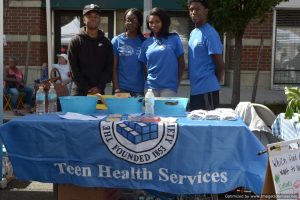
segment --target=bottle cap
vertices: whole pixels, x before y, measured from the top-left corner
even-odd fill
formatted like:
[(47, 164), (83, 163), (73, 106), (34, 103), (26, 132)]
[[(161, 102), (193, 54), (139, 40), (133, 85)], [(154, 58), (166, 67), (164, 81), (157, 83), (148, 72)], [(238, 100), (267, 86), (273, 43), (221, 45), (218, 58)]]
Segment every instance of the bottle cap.
[(50, 88), (53, 89), (54, 87), (53, 83), (51, 83)]
[(147, 91), (152, 91), (152, 88), (151, 90), (149, 87)]
[(41, 84), (39, 87), (39, 89), (43, 89), (44, 88)]

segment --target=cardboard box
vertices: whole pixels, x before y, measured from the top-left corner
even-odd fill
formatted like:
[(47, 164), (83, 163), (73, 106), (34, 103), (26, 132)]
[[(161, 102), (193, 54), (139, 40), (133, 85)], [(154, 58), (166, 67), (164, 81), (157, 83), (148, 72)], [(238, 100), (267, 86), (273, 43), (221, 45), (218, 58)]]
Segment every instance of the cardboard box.
[(121, 189), (106, 188), (95, 188), (81, 187), (73, 185), (65, 184), (59, 184), (57, 190), (58, 200), (117, 200), (120, 198), (121, 194)]
[[(274, 186), (273, 177), (272, 179), (272, 174), (269, 162), (269, 159), (268, 161), (266, 173), (265, 180), (262, 193), (260, 200), (269, 200), (269, 198), (265, 198), (269, 195), (274, 195), (276, 194)], [(272, 200), (276, 200), (276, 198), (272, 198)]]

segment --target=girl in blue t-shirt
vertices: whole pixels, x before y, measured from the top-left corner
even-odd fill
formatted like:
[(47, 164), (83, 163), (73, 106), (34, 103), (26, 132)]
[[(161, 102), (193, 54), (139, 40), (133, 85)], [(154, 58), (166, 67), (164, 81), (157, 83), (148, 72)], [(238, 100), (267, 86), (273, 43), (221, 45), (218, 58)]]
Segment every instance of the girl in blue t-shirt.
[(139, 96), (144, 94), (144, 85), (145, 81), (144, 74), (144, 70), (142, 64), (138, 60), (138, 56), (141, 50), (141, 46), (145, 38), (141, 31), (141, 27), (143, 23), (143, 15), (139, 10), (135, 8), (131, 8), (126, 11), (124, 17), (126, 31), (117, 36), (112, 39), (112, 42), (114, 54), (113, 79), (114, 91), (115, 93), (124, 92), (129, 92), (133, 96)]
[(147, 17), (147, 28), (151, 31), (150, 36), (143, 44), (141, 49), (141, 53), (139, 56), (139, 60), (144, 64), (147, 75), (145, 86), (145, 90), (149, 88), (153, 89), (154, 95), (157, 97), (171, 97), (177, 96), (177, 92), (179, 83), (181, 79), (184, 68), (184, 53), (183, 46), (178, 34), (174, 33), (169, 33), (170, 22), (170, 18), (164, 10), (160, 8), (153, 8)]

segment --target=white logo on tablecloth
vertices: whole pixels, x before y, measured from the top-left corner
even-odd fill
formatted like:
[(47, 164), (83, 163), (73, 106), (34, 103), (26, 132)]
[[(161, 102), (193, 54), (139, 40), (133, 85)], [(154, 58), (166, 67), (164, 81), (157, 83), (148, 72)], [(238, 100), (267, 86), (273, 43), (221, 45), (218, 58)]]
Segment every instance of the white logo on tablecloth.
[(144, 164), (153, 162), (163, 157), (168, 154), (175, 144), (177, 139), (178, 133), (178, 127), (177, 123), (145, 123), (125, 121), (115, 122), (111, 122), (101, 121), (100, 126), (100, 135), (103, 141), (106, 145), (111, 153), (120, 158), (136, 164)]

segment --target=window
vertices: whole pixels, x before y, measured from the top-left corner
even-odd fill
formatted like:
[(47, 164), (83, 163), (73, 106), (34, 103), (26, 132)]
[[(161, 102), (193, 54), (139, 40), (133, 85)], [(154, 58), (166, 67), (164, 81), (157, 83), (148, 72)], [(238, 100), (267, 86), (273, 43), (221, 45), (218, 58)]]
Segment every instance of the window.
[(273, 85), (280, 87), (287, 85), (293, 85), (300, 84), (300, 12), (297, 10), (277, 10), (276, 13), (275, 38), (276, 44), (275, 42), (274, 57)]

